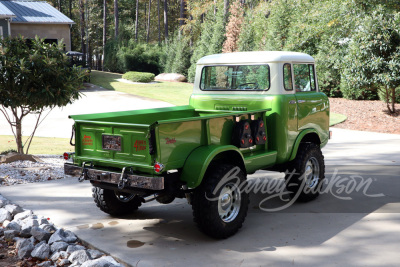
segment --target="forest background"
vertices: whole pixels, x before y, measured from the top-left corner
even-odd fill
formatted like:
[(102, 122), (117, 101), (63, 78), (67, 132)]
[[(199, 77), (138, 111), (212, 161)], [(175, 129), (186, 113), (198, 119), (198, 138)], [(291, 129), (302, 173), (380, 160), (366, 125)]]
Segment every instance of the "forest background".
[(350, 99), (381, 99), (387, 102), (389, 112), (394, 112), (394, 102), (400, 102), (400, 2), (392, 0), (257, 0), (200, 0), (49, 0), (53, 5), (76, 22), (72, 29), (72, 45), (73, 49), (84, 53), (91, 68), (101, 70), (124, 73), (128, 71), (151, 72), (155, 74), (163, 72), (172, 72), (184, 74), (192, 83), (195, 72), (195, 64), (197, 60), (206, 55), (225, 52), (271, 50), (306, 52), (316, 59), (317, 70), (320, 89), (331, 97), (344, 97)]

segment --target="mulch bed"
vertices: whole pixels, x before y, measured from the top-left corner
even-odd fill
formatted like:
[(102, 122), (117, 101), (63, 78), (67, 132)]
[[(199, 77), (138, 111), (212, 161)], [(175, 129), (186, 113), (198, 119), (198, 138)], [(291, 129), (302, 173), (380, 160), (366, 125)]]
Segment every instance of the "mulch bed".
[(331, 108), (331, 112), (343, 114), (348, 117), (345, 122), (335, 125), (334, 127), (353, 130), (376, 132), (395, 134), (400, 134), (400, 104), (396, 104), (396, 114), (389, 114), (385, 102), (377, 100), (373, 101), (366, 101), (350, 100), (339, 98), (329, 98)]

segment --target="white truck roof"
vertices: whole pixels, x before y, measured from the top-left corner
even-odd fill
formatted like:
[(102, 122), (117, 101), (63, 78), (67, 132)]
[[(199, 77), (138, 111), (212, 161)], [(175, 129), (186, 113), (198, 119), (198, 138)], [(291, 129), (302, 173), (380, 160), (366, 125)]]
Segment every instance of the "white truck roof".
[(309, 55), (304, 53), (283, 51), (255, 51), (251, 52), (239, 52), (229, 53), (217, 54), (206, 56), (200, 59), (197, 63), (197, 65), (204, 65), (227, 64), (244, 64), (248, 63), (252, 64), (256, 63), (279, 62), (292, 62), (313, 63), (315, 62), (314, 58)]

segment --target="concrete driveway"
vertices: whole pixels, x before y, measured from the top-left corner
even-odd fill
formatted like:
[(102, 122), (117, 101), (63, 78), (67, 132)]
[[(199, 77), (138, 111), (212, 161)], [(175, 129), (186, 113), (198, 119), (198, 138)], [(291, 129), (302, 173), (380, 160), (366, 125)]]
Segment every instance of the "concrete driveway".
[[(133, 266), (398, 266), (399, 262), (398, 250), (400, 246), (400, 155), (400, 136), (337, 129), (333, 129), (334, 137), (324, 150), (327, 167), (328, 190), (315, 201), (303, 204), (295, 204), (277, 212), (269, 212), (264, 210), (280, 207), (287, 204), (272, 193), (252, 192), (248, 216), (243, 227), (235, 236), (225, 240), (214, 240), (205, 236), (198, 231), (192, 220), (191, 207), (183, 200), (175, 200), (172, 204), (164, 205), (152, 202), (143, 205), (136, 214), (127, 217), (113, 218), (103, 213), (95, 207), (91, 195), (91, 187), (88, 182), (80, 183), (71, 178), (55, 181), (1, 188), (1, 194), (26, 208), (48, 217), (57, 225), (74, 231), (79, 237), (93, 246), (108, 253)], [(283, 175), (260, 171), (248, 178), (263, 181), (278, 179)], [(260, 203), (267, 198), (271, 198), (268, 202)]]
[[(88, 182), (78, 183), (75, 178), (39, 183), (0, 188), (0, 193), (25, 208), (47, 217), (57, 225), (73, 231), (84, 241), (132, 266), (399, 266), (398, 250), (400, 246), (400, 135), (394, 135), (333, 129), (333, 138), (323, 150), (327, 167), (328, 189), (315, 201), (304, 204), (295, 204), (275, 212), (267, 211), (281, 208), (287, 204), (274, 192), (252, 192), (248, 216), (242, 229), (230, 239), (216, 241), (200, 233), (193, 222), (191, 207), (183, 200), (175, 200), (172, 204), (162, 205), (155, 202), (144, 204), (136, 214), (127, 217), (113, 218), (97, 209), (91, 197), (91, 187)], [(141, 98), (119, 92), (87, 90), (82, 99), (67, 107), (53, 111), (39, 129), (36, 136), (70, 137), (72, 121), (66, 115), (168, 106), (168, 103)], [(248, 179), (279, 185), (282, 183), (282, 174), (259, 171)], [(10, 134), (1, 119), (0, 134)], [(27, 119), (25, 130), (30, 127)]]
[[(73, 120), (68, 118), (69, 115), (84, 114), (106, 112), (121, 111), (172, 106), (172, 104), (165, 102), (143, 97), (133, 95), (121, 92), (108, 90), (96, 86), (92, 86), (82, 90), (82, 97), (73, 103), (62, 108), (54, 108), (39, 127), (36, 132), (35, 136), (40, 137), (57, 137), (70, 138)], [(23, 135), (28, 136), (30, 135), (36, 122), (36, 115), (30, 113), (23, 121)], [(2, 114), (0, 114), (0, 135), (12, 135), (12, 131), (7, 122)]]

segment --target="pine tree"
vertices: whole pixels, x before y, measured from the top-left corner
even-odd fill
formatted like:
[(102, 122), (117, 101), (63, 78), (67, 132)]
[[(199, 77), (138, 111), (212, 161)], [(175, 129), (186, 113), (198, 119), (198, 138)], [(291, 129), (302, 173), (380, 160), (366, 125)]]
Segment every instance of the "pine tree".
[(231, 15), (230, 13), (229, 21), (226, 27), (226, 39), (223, 45), (223, 47), (222, 52), (225, 53), (234, 52), (238, 50), (238, 42), (242, 24), (244, 19), (244, 12), (243, 5), (239, 2), (241, 1), (237, 0), (232, 4), (231, 9)]

